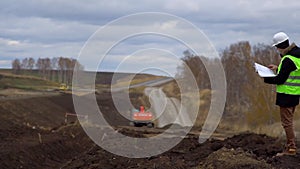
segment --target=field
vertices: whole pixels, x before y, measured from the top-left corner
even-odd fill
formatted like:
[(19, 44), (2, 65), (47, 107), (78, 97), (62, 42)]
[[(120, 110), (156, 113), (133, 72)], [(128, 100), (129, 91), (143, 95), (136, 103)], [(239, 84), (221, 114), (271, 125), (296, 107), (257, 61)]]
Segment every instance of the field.
[[(206, 168), (291, 168), (300, 168), (300, 158), (299, 153), (293, 157), (286, 156), (282, 157), (274, 157), (277, 153), (281, 151), (284, 143), (282, 139), (261, 134), (255, 134), (251, 132), (224, 131), (224, 128), (218, 128), (215, 134), (207, 141), (201, 144), (198, 141), (199, 128), (193, 128), (189, 134), (176, 146), (167, 152), (152, 157), (142, 158), (128, 158), (115, 155), (103, 149), (94, 143), (87, 135), (79, 124), (76, 117), (68, 116), (66, 120), (66, 113), (74, 114), (75, 113), (71, 94), (58, 92), (45, 92), (37, 90), (14, 88), (6, 88), (1, 90), (14, 90), (14, 92), (8, 92), (0, 98), (0, 134), (1, 138), (0, 143), (0, 168), (61, 168), (65, 169), (82, 168), (101, 168), (106, 169), (113, 168), (117, 169), (130, 168), (162, 168), (160, 169), (189, 168), (199, 169)], [(116, 132), (129, 136), (138, 138), (151, 137), (161, 133), (164, 129), (135, 128), (128, 126), (129, 122), (127, 119), (120, 115), (114, 106), (110, 92), (103, 92), (96, 95), (97, 101), (105, 119), (115, 128)], [(126, 150), (127, 144), (120, 142), (115, 147)], [(163, 139), (168, 140), (179, 136), (175, 133)], [(137, 104), (141, 101), (134, 97), (131, 102)], [(15, 90), (23, 91), (22, 94), (15, 95)], [(148, 145), (153, 148), (159, 145)], [(108, 128), (98, 128), (105, 131)]]

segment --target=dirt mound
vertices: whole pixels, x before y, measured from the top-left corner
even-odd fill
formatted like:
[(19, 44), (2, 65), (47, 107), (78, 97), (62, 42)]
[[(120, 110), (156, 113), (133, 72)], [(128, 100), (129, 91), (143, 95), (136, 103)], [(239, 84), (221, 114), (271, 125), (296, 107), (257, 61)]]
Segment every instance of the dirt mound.
[(244, 152), (242, 149), (236, 149), (238, 150), (232, 149), (228, 149), (224, 147), (223, 148), (211, 154), (202, 162), (200, 164), (197, 168), (216, 169), (220, 168), (227, 169), (233, 169), (231, 168), (240, 169), (248, 168), (255, 169), (270, 169), (272, 168), (270, 164), (268, 164), (264, 161), (260, 161), (255, 159), (255, 156), (252, 154)]
[[(277, 152), (281, 152), (284, 147), (284, 143), (279, 140), (275, 138), (269, 137), (265, 135), (260, 135), (249, 133), (245, 133), (247, 134), (241, 134), (225, 140), (225, 147), (230, 148), (238, 149), (239, 148), (243, 149), (246, 153), (254, 154), (255, 159), (260, 160), (264, 160), (269, 164), (271, 164), (273, 168), (283, 168), (281, 169), (290, 168), (300, 168), (300, 158), (299, 151), (296, 156), (290, 156), (276, 157)], [(300, 142), (297, 142), (297, 145), (300, 145)]]
[(235, 148), (233, 149), (241, 148), (247, 152), (250, 152), (261, 158), (267, 158), (272, 157), (282, 150), (282, 146), (280, 142), (277, 141), (277, 139), (263, 135), (259, 135), (251, 133), (245, 133), (243, 134), (237, 135), (225, 140), (225, 147), (230, 148)]
[[(66, 168), (129, 168), (160, 168), (164, 169), (185, 168), (212, 168), (216, 169), (221, 168), (281, 168), (300, 168), (300, 160), (298, 156), (292, 157), (274, 157), (281, 149), (281, 145), (276, 143), (276, 139), (267, 136), (248, 133), (234, 136), (223, 141), (217, 140), (210, 140), (200, 145), (197, 138), (186, 138), (176, 146), (167, 152), (160, 155), (148, 158), (132, 159), (115, 155), (104, 150), (97, 146), (93, 148), (85, 155), (80, 158), (73, 159)], [(121, 148), (124, 146), (121, 142), (117, 145)]]

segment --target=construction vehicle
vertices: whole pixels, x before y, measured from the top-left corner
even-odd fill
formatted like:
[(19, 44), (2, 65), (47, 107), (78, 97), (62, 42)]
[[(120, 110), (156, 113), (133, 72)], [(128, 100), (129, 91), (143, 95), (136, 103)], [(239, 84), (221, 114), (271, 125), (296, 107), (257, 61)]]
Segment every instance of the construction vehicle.
[(154, 120), (152, 112), (146, 111), (145, 110), (144, 106), (140, 106), (140, 110), (134, 109), (131, 111), (131, 120), (130, 125), (132, 126), (139, 127), (146, 126), (150, 128), (154, 127), (153, 118)]
[(57, 91), (61, 93), (67, 93), (72, 94), (71, 88), (67, 85), (65, 83), (61, 83), (60, 86), (53, 90), (56, 91)]
[(63, 84), (60, 84), (59, 90), (61, 91), (65, 91), (69, 89), (69, 85), (68, 87), (65, 83), (61, 83)]

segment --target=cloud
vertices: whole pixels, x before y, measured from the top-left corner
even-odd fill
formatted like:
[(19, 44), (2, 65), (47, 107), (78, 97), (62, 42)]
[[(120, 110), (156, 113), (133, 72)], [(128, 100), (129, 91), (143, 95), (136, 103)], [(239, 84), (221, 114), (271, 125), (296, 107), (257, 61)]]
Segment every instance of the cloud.
[(181, 0), (167, 0), (165, 3), (165, 9), (171, 10), (175, 11), (173, 10), (178, 10), (194, 12), (198, 12), (201, 8), (201, 3), (199, 3), (199, 0), (194, 0), (184, 1), (184, 2)]
[[(300, 42), (300, 25), (296, 24), (300, 15), (300, 3), (295, 0), (291, 0), (288, 2), (281, 0), (252, 1), (234, 0), (228, 0), (215, 2), (210, 0), (167, 0), (163, 1), (153, 0), (146, 0), (142, 1), (128, 0), (121, 1), (115, 0), (91, 0), (87, 1), (75, 0), (71, 2), (58, 0), (30, 0), (26, 1), (14, 0), (9, 1), (0, 1), (0, 32), (1, 58), (32, 57), (36, 58), (41, 57), (54, 57), (63, 56), (76, 57), (88, 39), (95, 31), (118, 18), (139, 12), (163, 12), (172, 14), (183, 18), (190, 22), (205, 33), (215, 47), (219, 50), (223, 49), (233, 43), (243, 40), (250, 41), (252, 44), (261, 43), (271, 44), (272, 35), (278, 31), (285, 31), (289, 34), (291, 41)], [(179, 38), (183, 34), (187, 40), (194, 38), (194, 33), (183, 24), (170, 20), (162, 23), (155, 23), (155, 18), (140, 18), (121, 23), (110, 28), (108, 32), (97, 39), (97, 43), (92, 47), (96, 49), (104, 47), (108, 44), (113, 44), (114, 39), (123, 33), (129, 32), (133, 29), (146, 30), (150, 27), (169, 33), (177, 33)], [(164, 37), (160, 38), (152, 36), (144, 36), (126, 39), (111, 50), (109, 57), (109, 61), (105, 67), (114, 67), (119, 60), (139, 50), (147, 48), (158, 48), (165, 49), (180, 56), (186, 47), (175, 40)], [(89, 65), (97, 56), (90, 56), (90, 60), (83, 63)], [(204, 44), (194, 42), (193, 45), (197, 45), (201, 46)], [(142, 25), (135, 25), (138, 23)]]
[(0, 19), (6, 21), (0, 23), (0, 32), (2, 32), (1, 37), (3, 38), (14, 39), (24, 41), (29, 41), (33, 43), (38, 43), (36, 42), (45, 43), (53, 43), (68, 42), (73, 41), (71, 42), (77, 41), (81, 42), (87, 39), (99, 26), (91, 25), (83, 25), (77, 22), (72, 21), (66, 22), (59, 21), (46, 18), (35, 17), (27, 18), (21, 18), (13, 16), (9, 16), (9, 19), (5, 16), (0, 16)]
[(20, 41), (11, 40), (7, 42), (7, 45), (11, 46), (15, 46), (20, 45)]
[[(95, 70), (99, 63), (95, 63), (101, 61), (100, 70), (109, 68), (113, 71), (126, 56), (130, 56), (140, 50), (154, 49), (162, 49), (168, 51), (177, 57), (179, 61), (183, 51), (190, 47), (199, 52), (203, 52), (198, 55), (212, 57), (212, 47), (207, 44), (207, 39), (201, 32), (192, 25), (181, 19), (174, 16), (160, 14), (158, 13), (145, 13), (147, 14), (136, 15), (121, 19), (106, 26), (98, 30), (88, 42), (83, 50), (79, 61), (83, 63), (94, 63), (85, 68)], [(126, 70), (131, 72), (134, 70), (138, 71), (137, 68), (141, 69), (145, 67), (150, 66), (159, 68), (159, 65), (164, 65), (164, 68), (168, 67), (169, 71), (174, 75), (176, 69), (179, 64), (171, 64), (171, 61), (168, 62), (162, 59), (161, 55), (148, 54), (147, 59), (140, 56), (129, 62), (126, 62), (128, 66), (122, 71)], [(150, 22), (144, 22), (145, 17)], [(101, 59), (102, 55), (106, 57), (102, 61)], [(132, 23), (129, 26), (128, 22)], [(169, 65), (176, 65), (172, 67)]]
[(161, 74), (165, 74), (166, 73), (173, 76), (176, 74), (177, 68), (182, 62), (179, 58), (179, 57), (167, 50), (164, 50), (152, 48), (149, 48), (144, 50), (140, 50), (132, 54), (127, 56), (121, 60), (119, 60), (119, 64), (117, 66), (116, 71), (127, 72), (147, 72), (155, 70)]
[(161, 25), (161, 29), (169, 30), (172, 29), (176, 28), (176, 27), (178, 23), (177, 21), (170, 21), (166, 22)]

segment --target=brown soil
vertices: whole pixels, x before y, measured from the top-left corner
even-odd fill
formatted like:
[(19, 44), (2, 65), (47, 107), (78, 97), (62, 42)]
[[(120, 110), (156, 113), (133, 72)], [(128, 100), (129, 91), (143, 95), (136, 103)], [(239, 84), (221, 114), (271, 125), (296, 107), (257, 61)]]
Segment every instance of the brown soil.
[[(118, 156), (104, 150), (92, 142), (82, 129), (75, 119), (69, 119), (67, 124), (65, 124), (65, 113), (75, 113), (71, 95), (59, 95), (57, 96), (41, 97), (7, 100), (0, 100), (0, 168), (62, 168), (66, 169), (70, 168), (99, 168), (108, 169), (112, 168), (116, 169), (135, 168), (163, 168), (161, 169), (176, 168), (250, 168), (300, 168), (300, 158), (299, 153), (295, 156), (273, 157), (277, 153), (281, 151), (282, 145), (276, 138), (250, 133), (237, 134), (222, 141), (214, 139), (209, 140), (202, 144), (199, 144), (197, 136), (192, 134), (188, 137), (184, 139), (176, 146), (163, 154), (147, 158), (135, 159)], [(99, 106), (107, 120), (114, 126), (119, 126), (126, 125), (128, 121), (121, 116), (117, 114), (110, 99), (109, 93), (98, 95)], [(159, 133), (161, 130), (143, 128), (138, 130), (128, 127), (118, 127), (118, 131), (127, 135), (135, 137), (146, 137), (153, 133)], [(124, 149), (125, 144), (119, 143), (117, 146)]]

